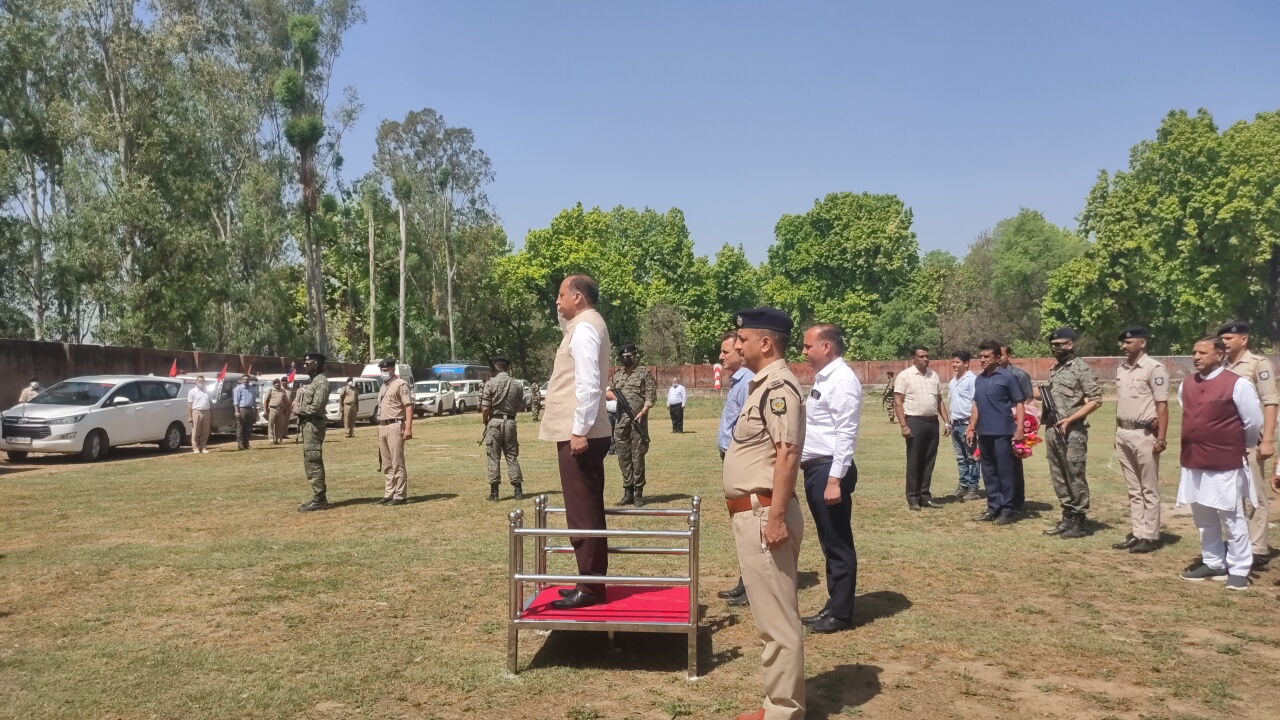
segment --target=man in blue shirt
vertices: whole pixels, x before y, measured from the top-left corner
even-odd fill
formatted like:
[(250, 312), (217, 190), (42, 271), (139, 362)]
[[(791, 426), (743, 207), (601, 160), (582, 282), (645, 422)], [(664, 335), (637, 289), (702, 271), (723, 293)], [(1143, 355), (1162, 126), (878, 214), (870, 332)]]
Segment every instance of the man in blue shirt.
[(257, 414), (257, 389), (251, 384), (252, 377), (246, 374), (241, 377), (241, 383), (235, 389), (233, 393), (233, 403), (236, 421), (236, 431), (238, 450), (250, 450), (250, 441)]
[(993, 340), (985, 340), (979, 346), (979, 359), (983, 372), (975, 380), (975, 391), (970, 424), (966, 432), (966, 440), (972, 445), (976, 434), (979, 449), (983, 479), (987, 490), (987, 510), (976, 520), (1005, 525), (1013, 523), (1014, 468), (1013, 443), (1022, 441), (1025, 395), (1015, 377), (999, 367), (1000, 343)]
[(954, 494), (959, 501), (979, 500), (978, 490), (980, 475), (979, 462), (973, 455), (972, 446), (964, 439), (971, 419), (976, 376), (970, 369), (971, 354), (966, 350), (957, 350), (952, 353), (953, 377), (949, 384), (949, 414), (954, 455), (958, 466), (959, 482)]
[[(737, 331), (729, 331), (722, 336), (720, 359), (724, 373), (729, 375), (729, 388), (721, 418), (717, 442), (722, 462), (730, 444), (733, 430), (748, 393), (748, 381), (754, 377), (754, 373), (743, 365), (743, 359), (737, 348)], [(717, 592), (718, 596), (727, 600), (729, 605), (738, 606), (748, 605), (745, 588), (740, 576), (737, 586), (730, 590)]]

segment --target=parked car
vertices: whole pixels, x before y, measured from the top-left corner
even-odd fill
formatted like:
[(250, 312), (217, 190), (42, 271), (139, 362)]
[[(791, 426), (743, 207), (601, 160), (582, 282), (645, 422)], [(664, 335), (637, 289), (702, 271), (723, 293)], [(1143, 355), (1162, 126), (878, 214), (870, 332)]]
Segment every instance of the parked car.
[[(414, 383), (414, 375), (410, 365), (401, 363), (396, 365), (395, 372), (397, 376), (405, 380), (411, 387)], [(361, 374), (361, 377), (381, 380), (381, 368), (376, 364), (370, 364), (365, 366)]]
[(30, 453), (79, 454), (83, 460), (94, 461), (105, 455), (111, 447), (144, 443), (157, 443), (163, 452), (177, 451), (190, 433), (181, 380), (148, 376), (114, 376), (102, 375), (73, 378), (56, 384), (30, 401), (6, 410), (0, 419), (0, 445), (10, 461), (22, 461)]
[(479, 409), (480, 401), (480, 392), (484, 383), (478, 380), (465, 380), (463, 381), (455, 381), (450, 383), (455, 394), (455, 401), (458, 413)]
[(339, 405), (339, 393), (346, 384), (348, 379), (352, 379), (358, 394), (357, 420), (368, 420), (374, 423), (378, 421), (379, 412), (378, 403), (378, 395), (381, 385), (380, 379), (366, 378), (351, 378), (342, 377), (330, 379), (328, 402), (326, 408), (326, 416), (328, 423), (342, 423), (341, 409)]
[(458, 410), (453, 389), (450, 383), (438, 381), (417, 382), (413, 388), (415, 412), (418, 416), (430, 414), (443, 415), (446, 411), (457, 414)]
[(243, 373), (226, 373), (221, 383), (217, 380), (218, 372), (179, 375), (176, 379), (181, 380), (184, 384), (181, 396), (185, 407), (186, 400), (189, 392), (196, 384), (196, 376), (205, 377), (206, 385), (212, 396), (210, 415), (210, 434), (235, 435), (237, 425), (233, 400), (233, 390), (240, 382)]

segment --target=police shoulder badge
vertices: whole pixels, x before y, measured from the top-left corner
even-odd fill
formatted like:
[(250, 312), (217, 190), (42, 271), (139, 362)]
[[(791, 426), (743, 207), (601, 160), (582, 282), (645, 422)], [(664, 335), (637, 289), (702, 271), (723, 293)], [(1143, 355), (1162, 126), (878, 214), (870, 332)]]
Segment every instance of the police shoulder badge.
[(770, 409), (775, 414), (781, 414), (785, 413), (787, 409), (787, 405), (785, 397), (772, 397), (770, 400)]
[(1262, 370), (1259, 374), (1259, 379), (1265, 381), (1271, 379), (1271, 373), (1266, 370)]
[(1154, 380), (1154, 385), (1159, 386), (1163, 386), (1165, 383), (1165, 377), (1156, 377)]

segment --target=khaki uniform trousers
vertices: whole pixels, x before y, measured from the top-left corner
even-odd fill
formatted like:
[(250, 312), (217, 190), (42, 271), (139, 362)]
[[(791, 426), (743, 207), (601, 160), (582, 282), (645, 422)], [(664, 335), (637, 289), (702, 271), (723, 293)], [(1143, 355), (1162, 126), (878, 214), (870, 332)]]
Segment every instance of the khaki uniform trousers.
[(211, 411), (207, 410), (192, 410), (192, 427), (191, 436), (192, 446), (197, 450), (203, 451), (206, 448), (208, 439), (210, 435), (211, 417)]
[(1244, 503), (1244, 513), (1247, 523), (1252, 553), (1256, 555), (1267, 555), (1270, 551), (1268, 536), (1269, 508), (1271, 490), (1268, 476), (1264, 475), (1263, 468), (1257, 459), (1256, 447), (1248, 451), (1248, 465), (1259, 501), (1256, 506), (1246, 499)]
[(283, 443), (287, 436), (289, 420), (289, 414), (283, 409), (271, 410), (271, 416), (269, 420), (269, 425), (273, 434), (273, 441), (277, 443)]
[(1161, 510), (1159, 490), (1158, 458), (1154, 453), (1154, 434), (1148, 430), (1117, 428), (1115, 439), (1116, 453), (1128, 491), (1132, 535), (1136, 538), (1155, 541), (1159, 539)]
[(342, 407), (343, 422), (343, 426), (346, 432), (348, 438), (354, 435), (358, 411), (358, 404), (353, 404)]
[(765, 720), (799, 720), (805, 716), (804, 643), (797, 597), (797, 567), (804, 526), (802, 514), (797, 500), (793, 498), (788, 505), (786, 519), (788, 541), (773, 550), (764, 549), (764, 530), (770, 509), (760, 507), (753, 496), (753, 510), (732, 515), (732, 526), (742, 577), (759, 637), (763, 643), (762, 662), (765, 695), (762, 706)]
[(403, 423), (397, 422), (379, 426), (379, 443), (382, 465), (381, 469), (386, 478), (384, 496), (396, 499), (405, 499), (407, 491), (407, 474), (404, 455)]

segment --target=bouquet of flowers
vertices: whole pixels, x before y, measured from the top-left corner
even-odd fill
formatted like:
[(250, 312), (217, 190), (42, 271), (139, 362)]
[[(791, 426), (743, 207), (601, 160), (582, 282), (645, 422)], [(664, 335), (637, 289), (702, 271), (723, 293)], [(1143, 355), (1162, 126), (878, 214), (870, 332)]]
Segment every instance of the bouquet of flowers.
[[(1021, 442), (1013, 442), (1013, 453), (1015, 457), (1022, 459), (1031, 457), (1033, 448), (1044, 441), (1036, 434), (1040, 428), (1039, 410), (1027, 405), (1024, 410), (1023, 428), (1024, 438)], [(980, 453), (976, 448), (973, 453), (974, 460), (979, 459)]]

